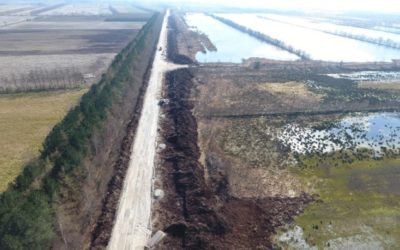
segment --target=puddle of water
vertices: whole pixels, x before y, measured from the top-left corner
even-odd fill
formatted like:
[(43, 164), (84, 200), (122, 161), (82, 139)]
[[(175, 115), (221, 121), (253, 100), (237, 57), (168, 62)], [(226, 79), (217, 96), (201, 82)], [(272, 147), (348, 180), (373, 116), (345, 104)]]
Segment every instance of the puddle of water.
[(328, 76), (336, 78), (340, 78), (352, 80), (357, 81), (386, 81), (384, 82), (392, 81), (396, 81), (400, 80), (400, 72), (390, 71), (358, 71), (360, 72), (346, 73), (332, 74), (328, 74)]
[(329, 127), (322, 129), (307, 127), (303, 127), (297, 124), (289, 124), (284, 126), (277, 138), (285, 145), (289, 147), (292, 151), (303, 154), (306, 153), (318, 153), (316, 152), (326, 153), (343, 149), (350, 149), (365, 148), (373, 150), (376, 155), (382, 155), (384, 152), (384, 148), (390, 149), (400, 154), (400, 113), (377, 113), (375, 114), (356, 114), (347, 116), (340, 120), (332, 123)]
[(286, 245), (290, 246), (290, 249), (294, 249), (313, 250), (317, 250), (318, 248), (314, 246), (310, 246), (306, 241), (305, 239), (305, 235), (303, 229), (299, 226), (296, 225), (294, 228), (283, 233), (277, 238), (278, 242), (283, 243)]
[(206, 15), (198, 13), (188, 13), (185, 17), (187, 24), (193, 29), (205, 34), (217, 48), (217, 51), (208, 51), (205, 53), (200, 52), (196, 55), (196, 59), (200, 62), (206, 63), (209, 62), (224, 62), (241, 63), (243, 59), (254, 57), (265, 58), (279, 60), (295, 60), (299, 59), (298, 57), (285, 51), (262, 42), (246, 34), (228, 26)]

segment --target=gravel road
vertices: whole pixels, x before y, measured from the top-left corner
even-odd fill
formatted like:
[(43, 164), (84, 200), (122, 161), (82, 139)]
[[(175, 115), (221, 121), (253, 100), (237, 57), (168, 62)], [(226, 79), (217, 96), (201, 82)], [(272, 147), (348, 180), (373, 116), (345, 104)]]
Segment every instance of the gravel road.
[(182, 67), (177, 65), (172, 64), (166, 61), (167, 35), (167, 26), (169, 11), (165, 14), (157, 48), (162, 48), (162, 50), (157, 49), (154, 60), (147, 90), (145, 96), (141, 117), (138, 126), (135, 139), (133, 145), (131, 158), (128, 171), (125, 179), (115, 222), (110, 242), (107, 249), (114, 250), (143, 249), (149, 239), (151, 232), (151, 226), (150, 222), (151, 216), (152, 190), (152, 180), (155, 163), (157, 132), (160, 108), (158, 104), (165, 73), (170, 70), (172, 70)]

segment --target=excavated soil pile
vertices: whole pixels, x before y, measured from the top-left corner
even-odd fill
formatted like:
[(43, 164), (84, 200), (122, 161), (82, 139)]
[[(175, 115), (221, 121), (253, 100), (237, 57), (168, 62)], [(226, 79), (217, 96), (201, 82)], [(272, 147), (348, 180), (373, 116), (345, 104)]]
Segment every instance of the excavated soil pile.
[[(305, 195), (295, 198), (268, 198), (259, 200), (241, 199), (229, 196), (229, 184), (226, 177), (212, 178), (207, 182), (204, 176), (204, 168), (199, 162), (200, 152), (197, 142), (198, 136), (196, 119), (192, 113), (195, 104), (190, 100), (190, 95), (193, 84), (193, 73), (187, 68), (168, 73), (166, 80), (166, 96), (169, 100), (169, 104), (164, 106), (165, 118), (162, 123), (162, 134), (165, 141), (166, 147), (161, 153), (160, 169), (158, 174), (162, 180), (162, 186), (166, 195), (156, 206), (155, 216), (157, 219), (154, 230), (164, 230), (169, 235), (158, 248), (163, 249), (272, 249), (271, 237), (279, 226), (291, 221), (292, 217), (302, 211), (308, 203), (314, 200), (311, 196)], [(217, 180), (219, 185), (205, 184)]]
[(170, 29), (168, 33), (168, 56), (170, 60), (178, 64), (192, 64), (193, 60), (187, 56), (183, 55), (179, 53), (178, 45), (177, 41), (176, 41), (179, 35), (178, 33), (181, 32), (177, 27), (177, 22), (175, 17), (170, 15), (168, 23), (170, 28)]

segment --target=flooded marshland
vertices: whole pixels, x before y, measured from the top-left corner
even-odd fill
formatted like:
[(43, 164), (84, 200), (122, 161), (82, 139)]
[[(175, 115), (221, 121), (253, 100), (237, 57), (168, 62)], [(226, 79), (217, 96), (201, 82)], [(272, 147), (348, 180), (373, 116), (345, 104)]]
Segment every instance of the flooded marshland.
[[(399, 82), (398, 63), (343, 63), (311, 61), (280, 62), (271, 60), (249, 60), (242, 65), (225, 64), (216, 66), (203, 64), (194, 72), (196, 89), (193, 95), (196, 105), (194, 114), (198, 120), (199, 145), (204, 153), (203, 163), (211, 182), (218, 191), (225, 179), (231, 196), (252, 200), (301, 197), (302, 193), (310, 194), (315, 200), (293, 218), (292, 223), (277, 228), (274, 244), (283, 249), (345, 249), (349, 246), (353, 249), (392, 249), (400, 244), (399, 231), (400, 143)], [(313, 26), (309, 23), (268, 15), (266, 19), (256, 13), (242, 14), (186, 15), (186, 22), (191, 28), (204, 33), (220, 51), (196, 54), (199, 62), (232, 62), (232, 55), (238, 55), (236, 62), (247, 57), (266, 57), (255, 52), (250, 56), (248, 48), (239, 42), (245, 37), (275, 44), (268, 37), (277, 39), (277, 44), (288, 51), (298, 49), (310, 54), (311, 59), (323, 60), (360, 62), (373, 61), (389, 61), (393, 58), (400, 58), (399, 50), (324, 32), (342, 31), (357, 34), (361, 29), (351, 29), (345, 25)], [(395, 41), (396, 35), (387, 36), (384, 32), (368, 32), (364, 34), (369, 37), (384, 37)], [(229, 29), (237, 35), (228, 38), (224, 33)], [(195, 22), (189, 22), (197, 17), (201, 17)], [(325, 19), (324, 23), (336, 23)]]
[(346, 149), (364, 149), (373, 150), (375, 155), (379, 155), (384, 154), (388, 149), (395, 153), (399, 153), (400, 139), (400, 113), (372, 113), (370, 114), (350, 114), (338, 120), (325, 123), (320, 126), (304, 126), (294, 123), (283, 126), (281, 133), (278, 136), (280, 142), (289, 147), (291, 151), (303, 154), (306, 153), (326, 153)]
[(349, 61), (353, 62), (374, 61), (390, 61), (393, 59), (400, 58), (400, 50), (383, 47), (376, 45), (343, 37), (325, 33), (321, 31), (298, 26), (293, 24), (284, 23), (270, 19), (264, 19), (255, 14), (222, 14), (221, 16), (253, 30), (257, 31), (272, 37), (283, 41), (294, 48), (307, 52), (313, 60), (338, 61)]
[(200, 52), (196, 55), (196, 59), (200, 62), (206, 63), (209, 62), (225, 62), (240, 63), (244, 59), (252, 57), (257, 57), (280, 60), (296, 60), (298, 57), (285, 51), (262, 42), (246, 34), (228, 26), (204, 14), (196, 13), (187, 13), (185, 19), (190, 28), (201, 33), (205, 33), (218, 50), (214, 51), (208, 51), (205, 53)]
[(327, 75), (331, 77), (358, 81), (386, 81), (384, 82), (391, 81), (400, 81), (400, 72), (396, 71), (358, 71), (360, 72), (342, 73), (333, 74), (329, 74)]
[(281, 15), (271, 14), (260, 14), (259, 16), (269, 19), (286, 23), (307, 28), (312, 29), (334, 33), (343, 33), (355, 35), (362, 36), (370, 38), (382, 38), (382, 41), (389, 39), (395, 42), (400, 42), (400, 34), (391, 33), (383, 30), (377, 30), (372, 27), (371, 29), (367, 28), (356, 27), (343, 24), (337, 24), (334, 19), (326, 20), (318, 20), (308, 19), (304, 17), (298, 17)]
[[(314, 60), (357, 62), (388, 61), (400, 58), (400, 50), (386, 47), (337, 35), (325, 33), (344, 32), (358, 35), (362, 30), (366, 30), (365, 34), (370, 36), (375, 39), (382, 38), (384, 42), (388, 39), (400, 42), (400, 35), (371, 30), (348, 27), (336, 26), (333, 24), (323, 24), (320, 28), (316, 29), (317, 24), (304, 20), (300, 23), (294, 22), (295, 19), (289, 17), (273, 16), (266, 16), (262, 14), (217, 14), (217, 16), (222, 17), (244, 27), (268, 36), (272, 39), (276, 39), (284, 43), (290, 48), (296, 50), (303, 51)], [(239, 63), (244, 59), (255, 57), (280, 60), (297, 60), (297, 56), (272, 45), (263, 42), (223, 23), (207, 15), (198, 13), (188, 13), (185, 17), (186, 22), (191, 28), (207, 35), (211, 41), (217, 47), (217, 51), (208, 51), (204, 53), (199, 52), (197, 56), (197, 60), (204, 63), (209, 62), (230, 62)]]

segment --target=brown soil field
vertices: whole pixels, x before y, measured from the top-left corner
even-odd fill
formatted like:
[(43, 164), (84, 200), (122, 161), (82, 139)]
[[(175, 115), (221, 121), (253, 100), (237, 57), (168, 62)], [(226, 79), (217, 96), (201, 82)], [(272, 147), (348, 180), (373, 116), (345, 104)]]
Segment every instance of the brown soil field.
[[(0, 63), (1, 67), (0, 86), (0, 92), (8, 92), (50, 89), (58, 89), (73, 88), (90, 85), (96, 81), (111, 62), (112, 58), (135, 37), (137, 32), (145, 23), (146, 19), (143, 19), (141, 10), (140, 14), (142, 19), (139, 23), (128, 19), (121, 22), (107, 22), (107, 18), (114, 17), (107, 4), (99, 4), (8, 4), (0, 5)], [(148, 19), (151, 13), (147, 15)]]
[(106, 53), (104, 54), (64, 54), (42, 55), (12, 56), (0, 56), (0, 92), (6, 92), (38, 90), (55, 89), (73, 88), (90, 85), (96, 81), (104, 71), (115, 56), (115, 53)]
[(128, 41), (132, 40), (138, 30), (114, 30), (61, 30), (49, 29), (41, 30), (37, 29), (27, 30), (17, 29), (19, 30), (0, 30), (0, 55), (19, 56), (23, 55), (74, 54), (112, 53), (116, 53), (123, 48)]
[(5, 29), (18, 30), (49, 30), (53, 29), (58, 30), (99, 30), (103, 31), (112, 30), (139, 30), (146, 22), (105, 22), (104, 18), (72, 17), (44, 17), (42, 18), (38, 18), (31, 22), (25, 22), (6, 27)]
[(67, 22), (38, 22), (32, 21), (9, 26), (5, 29), (0, 29), (0, 68), (0, 92), (11, 92), (44, 89), (58, 89), (73, 88), (90, 85), (96, 81), (108, 66), (115, 55), (130, 41), (135, 37), (138, 30), (144, 23), (120, 23), (93, 21)]

